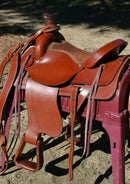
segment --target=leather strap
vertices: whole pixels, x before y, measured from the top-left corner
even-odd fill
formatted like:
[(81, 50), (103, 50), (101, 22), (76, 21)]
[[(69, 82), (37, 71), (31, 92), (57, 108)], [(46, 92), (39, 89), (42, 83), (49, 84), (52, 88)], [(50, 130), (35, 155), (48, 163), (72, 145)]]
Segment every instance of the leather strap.
[(23, 54), (23, 52), (27, 49), (28, 45), (29, 45), (39, 36), (43, 33), (47, 33), (52, 32), (58, 30), (59, 30), (59, 26), (58, 26), (54, 24), (50, 24), (42, 28), (38, 31), (32, 35), (27, 39), (26, 40), (25, 44), (24, 42), (24, 47), (22, 49), (21, 54)]
[(77, 105), (77, 98), (79, 87), (77, 86), (72, 86), (71, 89), (71, 94), (70, 101), (71, 111), (70, 116), (71, 114), (71, 121), (70, 119), (71, 123), (71, 142), (69, 154), (69, 179), (70, 181), (73, 177), (73, 170), (72, 166), (73, 164), (73, 160), (74, 144), (74, 124), (76, 115)]
[[(4, 173), (6, 170), (8, 166), (8, 155), (6, 149), (9, 133), (11, 121), (11, 119), (14, 107), (16, 107), (17, 106), (16, 104), (18, 103), (18, 110), (19, 108), (18, 112), (20, 112), (20, 102), (19, 100), (19, 104), (17, 99), (21, 100), (17, 97), (16, 99), (16, 94), (19, 94), (20, 96), (20, 88), (22, 80), (24, 74), (23, 69), (24, 71), (24, 66), (25, 66), (30, 56), (28, 56), (27, 60), (24, 62), (20, 70), (21, 71), (20, 74), (20, 82), (19, 82), (17, 87), (15, 91), (15, 97), (14, 95), (13, 100), (9, 115), (9, 116), (6, 123), (5, 128), (5, 135), (2, 134), (2, 131), (1, 133), (2, 135), (0, 137), (0, 145), (2, 150), (1, 161), (1, 167), (0, 171), (1, 169), (0, 175)], [(7, 90), (6, 90), (8, 93), (6, 97), (3, 101), (3, 105), (1, 109), (1, 116), (2, 114), (3, 109), (2, 109), (5, 103), (9, 93), (13, 84), (13, 82), (15, 75), (16, 70), (17, 72), (17, 67), (16, 67), (18, 62), (18, 58), (14, 58), (16, 59), (11, 62), (13, 62), (13, 66), (15, 66), (13, 71), (11, 69), (12, 73), (12, 76), (9, 75), (9, 77), (7, 81), (5, 87), (7, 87), (3, 89), (3, 91), (1, 95), (2, 95), (1, 99), (2, 98), (3, 100), (3, 93), (5, 96), (5, 89), (7, 88)], [(18, 126), (19, 124), (18, 129), (18, 134), (20, 134), (20, 127), (19, 129), (20, 125), (19, 126), (20, 122), (20, 113), (18, 113)], [(6, 144), (3, 145), (3, 137), (6, 137)], [(5, 164), (6, 161), (6, 167), (4, 166)]]
[[(2, 150), (2, 153), (1, 157), (2, 155), (6, 158), (3, 160), (5, 162), (1, 165), (4, 165), (4, 169), (3, 167), (2, 169), (0, 165), (0, 175), (1, 175), (7, 170), (8, 166), (8, 157), (7, 153), (6, 148), (5, 146), (0, 145)], [(5, 165), (5, 163), (6, 163), (6, 164)]]
[(5, 139), (5, 137), (2, 133), (0, 136), (0, 146), (4, 143)]
[(25, 74), (25, 66), (29, 60), (31, 56), (30, 54), (22, 65), (21, 65), (19, 73), (17, 78), (14, 84), (15, 88), (15, 122), (16, 120), (18, 127), (17, 125), (18, 129), (18, 134), (20, 137), (20, 104), (21, 96), (20, 92), (21, 92), (22, 81)]
[(46, 26), (45, 26), (35, 33), (33, 34), (28, 38), (27, 38), (20, 43), (17, 43), (13, 49), (9, 52), (7, 56), (6, 56), (1, 64), (0, 69), (0, 76), (3, 68), (3, 67), (8, 60), (9, 58), (10, 60), (15, 53), (16, 55), (16, 52), (20, 51), (22, 55), (24, 52), (31, 43), (39, 36), (43, 33), (47, 33), (52, 32), (58, 30), (59, 30), (59, 26), (54, 24), (50, 24)]
[(90, 147), (90, 142), (92, 127), (92, 123), (94, 116), (94, 101), (96, 94), (98, 86), (98, 82), (100, 78), (103, 68), (103, 65), (100, 65), (99, 70), (98, 70), (94, 80), (92, 84), (91, 89), (88, 100), (86, 115), (85, 130), (85, 135), (84, 146), (83, 157), (86, 151), (87, 148), (86, 158), (88, 156)]
[[(18, 64), (18, 58), (19, 54), (18, 53), (20, 50), (22, 55), (23, 53), (26, 49), (38, 36), (44, 32), (51, 32), (59, 29), (59, 27), (58, 26), (54, 24), (51, 24), (44, 27), (37, 32), (33, 35), (26, 39), (21, 43), (16, 44), (16, 45), (8, 54), (4, 59), (0, 67), (0, 76), (2, 75), (3, 69), (5, 65), (8, 61), (10, 59), (14, 61), (11, 61), (11, 67), (8, 78), (1, 95), (0, 96), (1, 101), (0, 104), (0, 119), (1, 119), (3, 111), (4, 106), (9, 93), (12, 87), (17, 70)], [(16, 100), (15, 106), (15, 110), (17, 105), (18, 102), (18, 134), (20, 134), (20, 97), (20, 89), (24, 72), (23, 73), (24, 69), (26, 62), (27, 64), (28, 58), (23, 64), (20, 71), (20, 74), (18, 82), (15, 93), (15, 102)], [(1, 161), (0, 175), (4, 173), (8, 166), (8, 157), (6, 149), (6, 145), (3, 146), (3, 134), (1, 134), (0, 139), (1, 144), (0, 145), (2, 150)], [(8, 118), (8, 122), (6, 128), (5, 133), (7, 137), (6, 139), (8, 138), (11, 120), (11, 118)], [(14, 104), (12, 104), (11, 111), (9, 117), (12, 116), (13, 108), (14, 108)], [(0, 124), (0, 131), (2, 131), (1, 126), (1, 121)], [(6, 162), (6, 167), (5, 164), (5, 160)], [(13, 58), (15, 59), (12, 59)], [(16, 113), (16, 110), (15, 111)]]
[[(9, 158), (6, 148), (7, 150), (7, 145), (9, 134), (10, 127), (11, 123), (11, 119), (12, 117), (13, 111), (15, 104), (15, 97), (13, 97), (13, 99), (11, 107), (8, 118), (5, 125), (5, 131), (4, 129), (5, 134), (1, 134), (0, 139), (0, 144), (2, 151), (1, 149), (1, 154), (0, 169), (0, 175), (4, 173), (7, 169), (8, 165), (8, 158)], [(14, 140), (14, 135), (13, 138)], [(9, 148), (11, 147), (10, 145)], [(12, 141), (11, 142), (12, 144)], [(13, 148), (14, 150), (14, 147)]]
[(5, 66), (8, 62), (9, 61), (9, 57), (7, 56), (6, 56), (0, 65), (0, 81), (1, 79), (1, 75), (2, 77), (3, 70)]
[(0, 140), (1, 154), (0, 170), (0, 175), (1, 175), (7, 170), (8, 164), (8, 156), (6, 148), (6, 138), (4, 134), (0, 133)]
[[(16, 76), (17, 69), (18, 65), (17, 66), (18, 62), (18, 54), (12, 57), (12, 59), (10, 69), (8, 76), (8, 78), (4, 86), (4, 90), (3, 88), (1, 95), (0, 96), (0, 122), (1, 134), (3, 134), (2, 125), (1, 126), (2, 119), (2, 115), (5, 104), (7, 99), (10, 92), (11, 91), (15, 76)], [(9, 127), (10, 127), (8, 122), (10, 122), (9, 117), (8, 120), (7, 120), (5, 128), (6, 128), (5, 133), (4, 132), (6, 139), (6, 145), (5, 143), (3, 147), (3, 145), (1, 146), (3, 153), (2, 155), (3, 155), (4, 153), (5, 157), (4, 159), (4, 156), (2, 156), (2, 157), (1, 163), (2, 161), (4, 164), (4, 160), (6, 159), (7, 160), (6, 154), (7, 155), (6, 149), (7, 139), (8, 139)], [(10, 118), (10, 115), (9, 116)]]

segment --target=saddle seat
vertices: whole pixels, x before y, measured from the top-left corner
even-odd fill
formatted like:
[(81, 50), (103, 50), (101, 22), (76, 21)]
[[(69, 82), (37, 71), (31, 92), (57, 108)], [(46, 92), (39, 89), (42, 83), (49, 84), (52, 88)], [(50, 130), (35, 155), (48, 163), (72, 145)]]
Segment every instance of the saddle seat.
[[(104, 73), (105, 77), (102, 77), (102, 79), (106, 79), (99, 83), (102, 85), (105, 85), (110, 82), (113, 78), (113, 77), (122, 64), (122, 62), (118, 61), (118, 55), (126, 46), (127, 44), (128, 43), (120, 39), (117, 39), (107, 44), (99, 49), (95, 52), (93, 53), (86, 51), (84, 51), (72, 45), (66, 41), (60, 42), (62, 43), (53, 42), (50, 44), (46, 52), (43, 57), (36, 61), (34, 63), (31, 67), (27, 68), (27, 70), (29, 73), (31, 78), (35, 81), (45, 85), (52, 86), (60, 86), (64, 85), (69, 81), (74, 81), (71, 83), (86, 84), (91, 84), (97, 71), (100, 64), (107, 63), (107, 66), (103, 68), (107, 71)], [(86, 79), (86, 75), (84, 79), (84, 72), (87, 76), (87, 78)], [(78, 79), (80, 75), (80, 81), (80, 83)], [(111, 72), (111, 75), (106, 72)], [(76, 80), (75, 76), (77, 76)], [(83, 77), (81, 77), (82, 74)]]

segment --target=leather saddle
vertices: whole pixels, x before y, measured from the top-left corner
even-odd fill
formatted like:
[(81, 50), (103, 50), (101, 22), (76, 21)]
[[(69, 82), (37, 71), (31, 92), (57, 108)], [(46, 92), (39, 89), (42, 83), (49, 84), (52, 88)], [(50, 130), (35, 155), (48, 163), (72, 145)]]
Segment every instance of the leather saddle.
[[(42, 135), (45, 134), (54, 137), (61, 135), (62, 129), (61, 108), (59, 100), (60, 97), (70, 97), (71, 119), (71, 143), (69, 157), (69, 179), (72, 180), (72, 166), (73, 146), (74, 142), (73, 138), (74, 124), (76, 113), (87, 98), (89, 103), (93, 97), (93, 100), (108, 100), (114, 97), (120, 80), (122, 78), (124, 71), (128, 68), (130, 61), (129, 56), (119, 56), (120, 52), (127, 46), (127, 42), (120, 39), (115, 40), (102, 47), (93, 53), (81, 50), (67, 42), (64, 38), (58, 31), (57, 25), (48, 23), (44, 28), (33, 35), (28, 39), (24, 41), (22, 46), (18, 45), (12, 53), (11, 51), (12, 56), (10, 72), (5, 86), (7, 93), (2, 93), (0, 98), (5, 100), (1, 103), (1, 118), (3, 110), (4, 104), (13, 86), (15, 86), (15, 95), (16, 103), (20, 104), (20, 93), (23, 89), (25, 92), (25, 98), (27, 106), (28, 118), (28, 125), (25, 134), (24, 134), (20, 145), (14, 159), (16, 165), (34, 172), (40, 169), (43, 163), (42, 156)], [(25, 143), (36, 144), (37, 163), (19, 158)], [(0, 69), (0, 73), (2, 73), (2, 66)], [(6, 63), (7, 57), (3, 63)], [(21, 52), (16, 53), (17, 50)]]
[[(102, 74), (98, 83), (99, 88), (97, 92), (96, 99), (110, 99), (116, 89), (116, 85), (120, 75), (123, 67), (129, 64), (122, 61), (126, 58), (123, 56), (118, 58), (118, 54), (127, 46), (127, 42), (120, 39), (117, 39), (104, 46), (93, 53), (81, 50), (72, 45), (66, 41), (62, 41), (61, 43), (52, 42), (49, 47), (45, 55), (35, 62), (31, 67), (27, 68), (31, 78), (35, 81), (42, 84), (49, 86), (59, 86), (60, 88), (69, 84), (86, 85), (90, 86), (92, 83), (100, 65), (103, 64), (103, 70)], [(110, 91), (107, 94), (103, 89), (104, 87)]]
[[(102, 64), (106, 64), (108, 69), (109, 62), (112, 68), (115, 64), (116, 65), (120, 66), (122, 62), (118, 62), (117, 59), (118, 54), (127, 46), (127, 42), (124, 41), (120, 39), (117, 40), (113, 41), (110, 43), (97, 50), (96, 52), (92, 53), (85, 51), (79, 49), (72, 45), (66, 41), (62, 41), (62, 43), (52, 42), (49, 46), (49, 47), (43, 57), (36, 61), (32, 66), (27, 69), (32, 79), (42, 84), (50, 86), (58, 86), (64, 84), (75, 76), (79, 73), (84, 70), (88, 73), (94, 72), (93, 76), (94, 76), (96, 72), (99, 65)], [(82, 79), (79, 82), (77, 78), (74, 81), (74, 83), (88, 84), (92, 84), (93, 79), (92, 75), (87, 81)], [(111, 74), (109, 75), (105, 75), (106, 81), (102, 82), (99, 83), (102, 85), (107, 84), (107, 79)], [(113, 61), (114, 59), (115, 57), (116, 61)], [(112, 65), (113, 62), (114, 62), (113, 66)]]
[[(27, 169), (31, 171), (35, 171), (39, 170), (42, 166), (41, 156), (40, 156), (42, 140), (41, 137), (41, 133), (44, 133), (52, 137), (56, 137), (60, 135), (62, 131), (62, 123), (60, 110), (60, 106), (58, 100), (59, 96), (70, 96), (71, 117), (72, 137), (73, 137), (73, 130), (76, 113), (81, 106), (85, 100), (90, 95), (92, 88), (95, 88), (96, 92), (94, 99), (105, 100), (109, 100), (115, 95), (118, 83), (123, 74), (124, 70), (128, 68), (129, 62), (129, 58), (125, 56), (119, 56), (119, 53), (124, 49), (127, 44), (125, 41), (118, 39), (104, 46), (98, 50), (94, 53), (83, 51), (75, 47), (66, 41), (62, 41), (61, 43), (55, 42), (50, 43), (48, 48), (43, 56), (34, 62), (31, 66), (26, 68), (26, 69), (29, 74), (29, 79), (26, 84), (25, 96), (26, 100), (28, 115), (28, 126), (24, 135), (22, 141), (14, 159), (16, 165)], [(20, 160), (19, 155), (25, 143), (35, 144), (37, 148), (37, 163), (32, 162), (25, 160)], [(72, 178), (72, 168), (73, 138), (71, 140), (71, 144), (69, 156), (69, 180), (73, 179)], [(95, 79), (97, 75), (97, 84), (93, 83)], [(99, 75), (97, 74), (100, 69)]]

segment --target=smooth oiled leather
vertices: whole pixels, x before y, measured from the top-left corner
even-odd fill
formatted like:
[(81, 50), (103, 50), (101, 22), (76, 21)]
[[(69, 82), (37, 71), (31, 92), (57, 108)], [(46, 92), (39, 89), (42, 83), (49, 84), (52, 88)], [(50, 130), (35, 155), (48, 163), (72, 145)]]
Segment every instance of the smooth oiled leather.
[[(22, 86), (22, 80), (24, 80), (25, 99), (26, 101), (28, 117), (28, 125), (17, 152), (14, 158), (14, 161), (16, 165), (34, 172), (40, 169), (43, 163), (42, 152), (42, 140), (41, 135), (47, 134), (52, 137), (57, 137), (61, 134), (63, 127), (62, 123), (60, 97), (70, 97), (71, 128), (71, 144), (69, 156), (69, 179), (72, 179), (73, 148), (74, 140), (74, 124), (76, 113), (80, 108), (88, 96), (89, 98), (89, 107), (91, 107), (91, 98), (90, 94), (93, 94), (93, 88), (94, 92), (93, 103), (95, 99), (100, 100), (108, 100), (113, 98), (116, 94), (117, 88), (125, 70), (127, 70), (130, 60), (128, 56), (119, 56), (119, 54), (126, 46), (128, 43), (120, 39), (115, 40), (109, 43), (92, 53), (87, 51), (84, 51), (72, 45), (64, 39), (64, 38), (58, 31), (59, 27), (54, 24), (49, 24), (22, 42), (22, 44), (18, 44), (9, 54), (2, 63), (0, 70), (0, 75), (8, 58), (11, 59), (11, 65), (9, 74), (3, 90), (0, 96), (0, 117), (2, 121), (3, 108), (11, 90), (15, 85), (15, 90), (16, 98), (21, 98), (19, 93)], [(37, 159), (36, 163), (29, 161), (25, 159), (19, 158), (25, 144), (26, 143), (36, 145), (36, 151)], [(18, 105), (20, 110), (20, 104), (15, 104), (17, 108)], [(21, 101), (17, 99), (16, 101)], [(93, 108), (94, 103), (92, 105)]]
[(126, 47), (128, 43), (123, 40), (119, 39), (118, 39), (114, 41), (113, 41), (102, 47), (92, 54), (89, 58), (85, 64), (85, 67), (89, 68), (93, 68), (93, 67), (98, 65), (102, 63), (104, 63), (104, 61), (108, 61), (109, 59), (109, 61), (115, 57), (117, 57), (120, 52)]
[[(57, 98), (58, 88), (54, 88), (46, 86), (41, 85), (41, 84), (36, 82), (31, 79), (29, 79), (26, 86), (26, 100), (28, 112), (30, 116), (29, 117), (28, 121), (28, 125), (26, 133), (26, 142), (29, 142), (31, 141), (32, 144), (36, 144), (37, 137), (43, 132), (52, 137), (56, 137), (60, 135), (62, 131), (62, 127), (61, 116), (58, 109)], [(40, 118), (43, 116), (44, 113), (44, 119)], [(31, 113), (34, 111), (36, 113)]]
[[(1, 123), (2, 121), (4, 110), (4, 108), (7, 107), (7, 99), (9, 95), (12, 90), (12, 87), (17, 73), (18, 65), (19, 54), (17, 52), (17, 54), (13, 56), (11, 61), (10, 68), (8, 75), (8, 77), (4, 85), (4, 91), (3, 89), (0, 95), (0, 121)], [(7, 143), (8, 133), (6, 132), (1, 131), (3, 130), (0, 122), (0, 135), (1, 142), (0, 144), (2, 152), (1, 155), (1, 160), (2, 158), (0, 165), (1, 163), (2, 170), (0, 170), (0, 175), (4, 173), (7, 169), (8, 165), (8, 156), (6, 148), (7, 147)], [(4, 59), (2, 66), (0, 68), (1, 74), (2, 76), (2, 72), (4, 70), (2, 69), (6, 64), (5, 60)], [(3, 135), (4, 137), (4, 143), (3, 140)], [(6, 124), (8, 124), (7, 121)], [(8, 105), (9, 107), (9, 104)], [(5, 126), (6, 128), (6, 125)]]
[[(120, 64), (122, 63), (117, 61), (117, 57), (118, 53), (128, 44), (125, 41), (121, 40), (116, 40), (106, 45), (92, 54), (89, 52), (81, 51), (67, 42), (59, 43), (52, 43), (43, 57), (42, 57), (34, 63), (31, 67), (27, 69), (32, 79), (40, 83), (51, 86), (57, 86), (65, 83), (79, 73), (80, 77), (86, 68), (85, 74), (90, 74), (91, 77), (89, 77), (89, 81), (85, 81), (86, 79), (87, 78), (83, 78), (84, 81), (82, 83), (82, 79), (79, 81), (74, 81), (74, 83), (87, 84), (91, 84), (93, 80), (93, 76), (94, 76), (97, 71), (98, 67), (98, 65), (106, 62), (108, 64), (105, 66), (106, 70), (105, 77), (102, 77), (102, 79), (106, 79), (105, 84), (111, 82), (108, 80), (112, 80), (116, 72), (115, 70), (118, 70)], [(111, 57), (108, 61), (109, 57), (108, 57), (111, 52)], [(116, 55), (116, 61), (113, 61), (113, 57), (114, 59)], [(107, 60), (103, 60), (104, 57)], [(112, 74), (108, 73), (108, 69), (110, 73)], [(90, 63), (91, 63), (91, 67), (90, 67)], [(82, 71), (81, 73), (79, 72)], [(112, 78), (110, 79), (107, 78)]]
[[(118, 55), (123, 49), (127, 44), (124, 40), (118, 39), (107, 44), (96, 51), (96, 52), (92, 53), (85, 51), (79, 49), (64, 40), (62, 43), (57, 43), (53, 42), (49, 47), (44, 56), (39, 59), (40, 60), (35, 61), (33, 65), (27, 69), (32, 79), (42, 84), (50, 86), (60, 86), (65, 85), (68, 81), (72, 84), (91, 85), (98, 70), (98, 66), (101, 64), (104, 64), (103, 71), (98, 84), (99, 87), (95, 99), (110, 99), (115, 93), (119, 77), (123, 68), (128, 64), (128, 59), (125, 60), (125, 56), (118, 57)], [(90, 62), (92, 67), (93, 64), (93, 68), (90, 69)]]
[(0, 121), (2, 121), (2, 115), (5, 104), (6, 101), (9, 93), (12, 87), (13, 83), (14, 82), (18, 67), (18, 61), (19, 55), (18, 53), (12, 57), (10, 69), (7, 80), (4, 86), (4, 89), (0, 95)]
[[(6, 142), (4, 145), (1, 145), (2, 151), (3, 149), (1, 156), (0, 170), (0, 174), (2, 174), (7, 169), (8, 161), (8, 155), (6, 149), (8, 140), (10, 123), (11, 123), (11, 113), (13, 113), (13, 102), (11, 106), (11, 101), (15, 101), (9, 98), (15, 98), (14, 92), (14, 88), (15, 80), (16, 79), (19, 72), (20, 66), (23, 66), (29, 55), (28, 63), (26, 63), (25, 68), (26, 68), (33, 64), (33, 63), (35, 59), (34, 57), (37, 52), (37, 56), (41, 57), (42, 53), (44, 52), (38, 49), (38, 48), (41, 42), (42, 42), (42, 46), (44, 50), (45, 51), (48, 45), (48, 40), (50, 40), (52, 36), (53, 35), (48, 33), (55, 31), (59, 29), (59, 27), (53, 24), (46, 26), (26, 39), (21, 43), (18, 43), (8, 54), (4, 59), (0, 66), (0, 77), (2, 81), (3, 72), (7, 64), (7, 63), (11, 63), (9, 73), (6, 80), (0, 95), (0, 120), (1, 118), (0, 126), (0, 130), (1, 134), (5, 136)], [(9, 116), (10, 117), (5, 117), (5, 130), (3, 129), (2, 124), (2, 117), (4, 112), (4, 108), (8, 108), (6, 109), (11, 111), (9, 112)], [(39, 43), (37, 46), (36, 42), (37, 43), (36, 39), (45, 32), (49, 34), (48, 35), (46, 34), (44, 35), (44, 39), (38, 41)], [(5, 162), (7, 162), (5, 167), (4, 164)], [(24, 78), (24, 74), (23, 73), (21, 76), (23, 75)], [(6, 121), (7, 118), (8, 124)], [(59, 39), (60, 35), (59, 37), (56, 39)], [(8, 102), (7, 100), (9, 100), (9, 104)], [(5, 155), (3, 158), (3, 154)], [(35, 45), (36, 44), (36, 47), (34, 47)], [(8, 116), (8, 113), (6, 113), (7, 115)], [(17, 100), (20, 101), (20, 100), (21, 99)], [(45, 38), (47, 37), (48, 39)], [(5, 132), (2, 131), (7, 131)]]
[[(29, 74), (31, 79), (29, 79), (26, 85), (26, 92), (25, 90), (28, 115), (28, 126), (25, 135), (24, 141), (32, 144), (37, 145), (37, 140), (41, 133), (44, 133), (53, 137), (59, 136), (62, 130), (61, 116), (59, 111), (58, 100), (57, 96), (69, 96), (73, 102), (71, 106), (71, 146), (69, 156), (69, 180), (71, 180), (73, 175), (72, 172), (72, 167), (73, 145), (74, 144), (73, 137), (73, 129), (76, 110), (80, 108), (84, 101), (92, 90), (91, 86), (100, 67), (100, 64), (102, 64), (102, 68), (100, 74), (96, 80), (99, 81), (93, 87), (95, 91), (94, 99), (106, 100), (111, 99), (114, 95), (116, 91), (119, 81), (125, 68), (127, 68), (129, 63), (129, 57), (123, 56), (118, 56), (119, 52), (128, 44), (122, 40), (115, 40), (98, 50), (94, 53), (83, 51), (77, 48), (65, 41), (63, 41), (60, 43), (52, 42), (48, 47), (44, 55), (33, 63), (31, 66), (26, 68)], [(25, 168), (25, 165), (18, 161), (18, 155), (17, 153), (14, 159), (16, 165)], [(72, 89), (72, 86), (77, 86), (78, 89), (81, 89), (78, 96), (75, 90), (73, 98), (72, 91), (77, 88)], [(26, 169), (36, 171), (36, 168), (30, 168), (30, 164), (26, 165)], [(91, 64), (90, 58), (92, 58), (92, 62)], [(37, 107), (40, 105), (40, 108)], [(93, 64), (93, 60), (95, 61)], [(109, 53), (111, 56), (110, 58)]]

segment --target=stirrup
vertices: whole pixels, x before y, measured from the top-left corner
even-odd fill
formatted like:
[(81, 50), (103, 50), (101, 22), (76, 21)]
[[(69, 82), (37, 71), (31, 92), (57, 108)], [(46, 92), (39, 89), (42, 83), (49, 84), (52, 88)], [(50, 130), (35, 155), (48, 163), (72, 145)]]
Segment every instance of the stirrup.
[(43, 148), (42, 150), (43, 144), (43, 138), (39, 137), (41, 138), (38, 138), (36, 145), (36, 152), (37, 158), (37, 162), (34, 162), (24, 159), (21, 158), (20, 160), (20, 156), (19, 156), (22, 152), (24, 148), (26, 143), (25, 140), (25, 133), (22, 138), (22, 140), (19, 147), (17, 152), (14, 158), (14, 162), (16, 166), (26, 169), (30, 171), (35, 172), (41, 169), (43, 165)]

